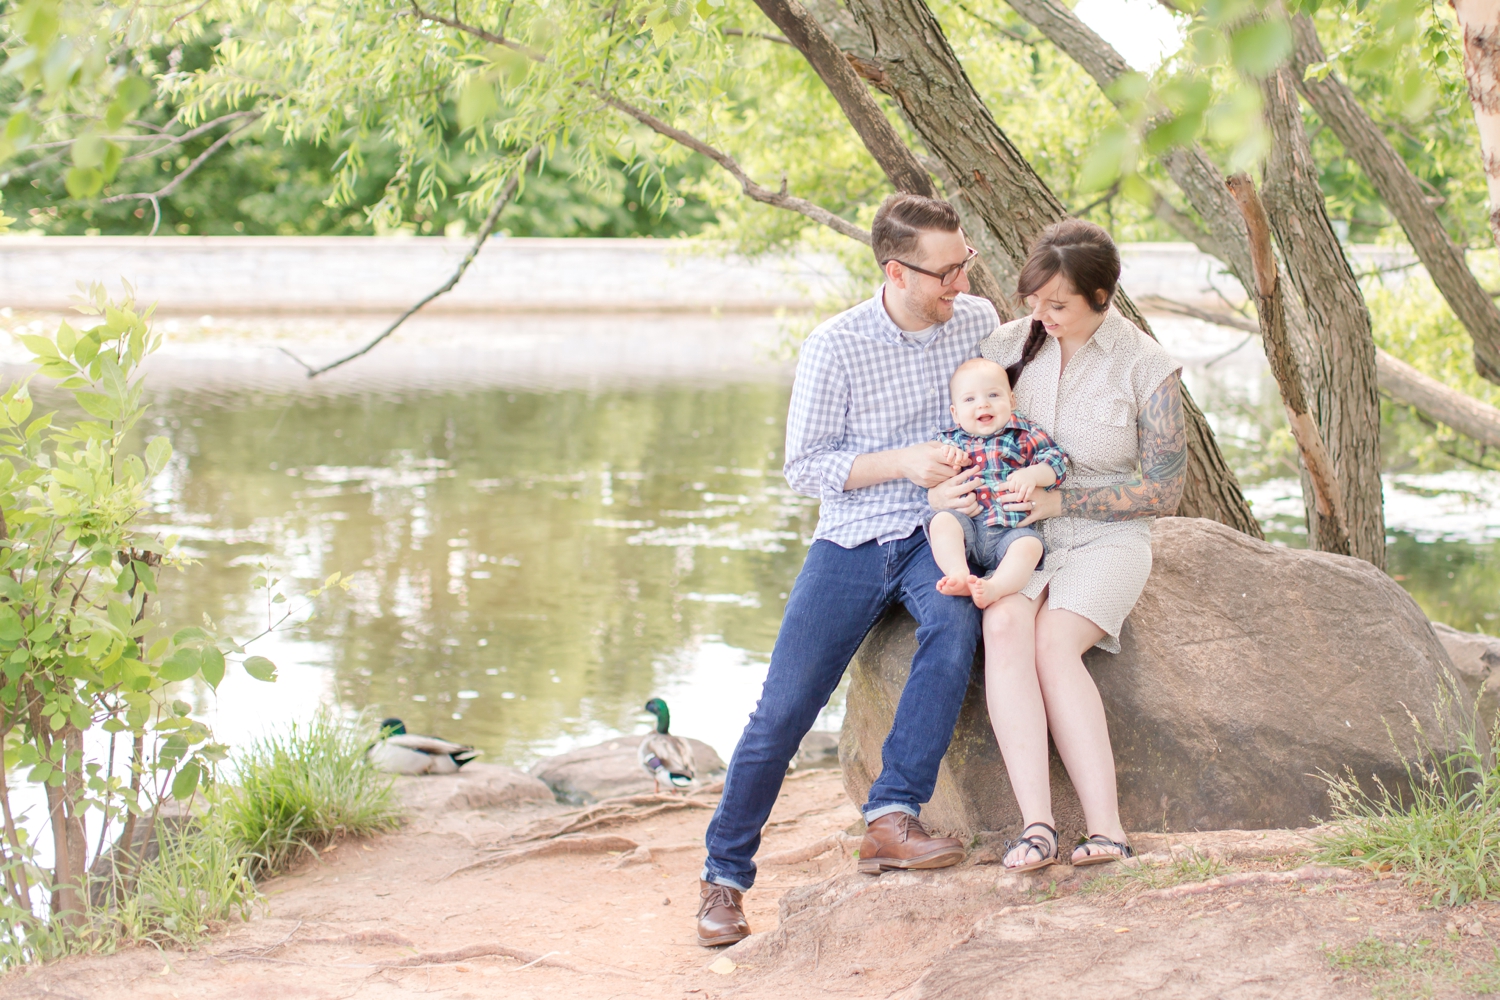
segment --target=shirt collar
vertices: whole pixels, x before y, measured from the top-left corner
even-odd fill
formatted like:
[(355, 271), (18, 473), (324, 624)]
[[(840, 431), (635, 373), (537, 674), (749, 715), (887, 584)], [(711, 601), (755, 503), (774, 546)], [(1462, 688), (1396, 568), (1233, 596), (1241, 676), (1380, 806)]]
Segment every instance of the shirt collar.
[(1109, 353), (1113, 353), (1120, 340), (1122, 317), (1112, 304), (1106, 312), (1104, 320), (1089, 341), (1098, 344), (1100, 348)]

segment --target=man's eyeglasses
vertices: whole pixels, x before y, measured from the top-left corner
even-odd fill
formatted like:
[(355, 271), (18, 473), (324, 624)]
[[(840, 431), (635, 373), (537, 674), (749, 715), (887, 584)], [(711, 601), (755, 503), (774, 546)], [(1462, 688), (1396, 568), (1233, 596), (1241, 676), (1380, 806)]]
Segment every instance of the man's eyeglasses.
[[(961, 273), (967, 273), (970, 269), (979, 252), (971, 247), (967, 247), (967, 256), (961, 263), (955, 264), (941, 272), (936, 272), (922, 268), (894, 258), (891, 260), (913, 271), (938, 279), (943, 287), (950, 287), (957, 279)], [(883, 265), (892, 261), (884, 261)]]

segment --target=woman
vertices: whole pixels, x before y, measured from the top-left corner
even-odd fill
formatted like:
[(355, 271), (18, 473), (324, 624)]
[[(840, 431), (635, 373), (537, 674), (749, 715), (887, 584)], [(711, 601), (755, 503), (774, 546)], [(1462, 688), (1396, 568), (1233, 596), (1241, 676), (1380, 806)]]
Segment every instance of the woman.
[[(1059, 854), (1048, 779), (1048, 728), (1082, 803), (1090, 834), (1072, 853), (1074, 865), (1103, 863), (1132, 856), (1119, 816), (1114, 764), (1101, 697), (1081, 658), (1092, 645), (1118, 653), (1120, 628), (1145, 585), (1151, 566), (1150, 530), (1153, 517), (1173, 513), (1183, 490), (1186, 465), (1186, 442), (1178, 366), (1158, 344), (1110, 306), (1120, 274), (1119, 252), (1103, 228), (1077, 219), (1054, 224), (1038, 238), (1018, 279), (1018, 294), (1032, 311), (1028, 317), (1001, 326), (980, 346), (984, 356), (1009, 368), (1017, 409), (1048, 432), (1070, 456), (1070, 471), (1062, 488), (1036, 494), (1026, 504), (1010, 493), (995, 496), (1009, 510), (1029, 510), (1025, 524), (1040, 522), (1047, 554), (1025, 589), (986, 608), (983, 620), (988, 708), (1026, 828), (1003, 859), (1008, 870), (1023, 871), (1057, 863)], [(964, 473), (930, 491), (933, 508), (974, 512), (973, 481)]]

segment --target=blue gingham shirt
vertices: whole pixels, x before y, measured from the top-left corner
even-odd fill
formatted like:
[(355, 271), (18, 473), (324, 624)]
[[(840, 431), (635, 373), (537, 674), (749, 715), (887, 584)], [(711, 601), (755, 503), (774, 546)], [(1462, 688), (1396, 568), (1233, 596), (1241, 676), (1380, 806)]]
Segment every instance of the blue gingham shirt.
[(882, 288), (870, 299), (818, 325), (801, 347), (787, 420), (784, 474), (793, 491), (822, 501), (814, 540), (826, 539), (848, 549), (874, 539), (882, 543), (906, 537), (920, 525), (927, 506), (926, 490), (903, 478), (848, 491), (843, 486), (858, 455), (896, 449), (934, 440), (951, 422), (948, 382), (959, 364), (979, 355), (979, 343), (999, 325), (993, 305), (982, 298), (961, 293), (955, 300), (953, 318), (937, 326), (921, 345), (906, 337), (885, 311)]

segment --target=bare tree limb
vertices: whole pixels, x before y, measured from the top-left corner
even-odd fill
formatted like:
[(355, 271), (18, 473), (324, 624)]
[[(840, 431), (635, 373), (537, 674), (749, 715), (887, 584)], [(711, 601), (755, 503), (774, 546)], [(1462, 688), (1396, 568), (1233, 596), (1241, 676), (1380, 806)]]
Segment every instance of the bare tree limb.
[[(1442, 424), (1488, 448), (1500, 448), (1500, 410), (1423, 373), (1386, 351), (1376, 347), (1376, 367), (1379, 389), (1396, 404), (1408, 406), (1430, 420)], [(1255, 321), (1228, 311), (1203, 309), (1158, 296), (1150, 296), (1141, 299), (1144, 306), (1255, 334), (1260, 334), (1260, 325)]]
[(604, 103), (628, 115), (659, 134), (714, 161), (738, 181), (745, 195), (756, 201), (797, 212), (846, 236), (869, 245), (871, 240), (868, 232), (816, 204), (788, 194), (784, 187), (779, 191), (774, 191), (757, 183), (746, 174), (732, 156), (713, 147), (684, 131), (669, 125), (642, 109), (636, 107), (607, 92), (595, 89), (595, 93)]
[(1463, 252), (1454, 244), (1420, 184), (1398, 152), (1357, 101), (1353, 92), (1334, 72), (1309, 75), (1310, 68), (1327, 60), (1312, 20), (1304, 13), (1291, 18), (1295, 41), (1291, 64), (1292, 76), (1297, 88), (1363, 171), (1402, 228), (1432, 280), (1471, 335), (1476, 370), (1489, 381), (1500, 383), (1500, 313), (1467, 266)]
[(545, 54), (516, 41), (467, 23), (460, 20), (424, 11), (415, 0), (410, 0), (414, 14), (421, 20), (446, 26), (471, 35), (489, 43), (506, 47), (521, 53), (536, 62), (546, 62)]
[(493, 231), (504, 208), (510, 203), (518, 188), (522, 175), (535, 164), (543, 148), (537, 144), (528, 152), (521, 165), (496, 198), (470, 249), (448, 280), (409, 308), (392, 324), (358, 350), (327, 364), (316, 367), (309, 365), (284, 347), (280, 349), (305, 369), (310, 379), (341, 366), (367, 353), (397, 330), (405, 321), (432, 301), (454, 288), (472, 263)]
[(169, 182), (160, 189), (154, 192), (123, 193), (101, 199), (101, 204), (108, 204), (126, 200), (149, 200), (156, 204), (158, 199), (170, 196), (178, 187), (213, 155), (235, 136), (249, 127), (263, 115), (257, 111), (247, 120), (235, 128), (227, 132), (207, 148)]
[(1256, 301), (1265, 352), (1281, 392), (1291, 430), (1312, 483), (1318, 510), (1319, 549), (1350, 555), (1350, 542), (1338, 478), (1303, 391), (1303, 381), (1287, 332), (1269, 219), (1249, 177), (1242, 173), (1231, 176), (1226, 183), (1246, 221), (1256, 279)]

